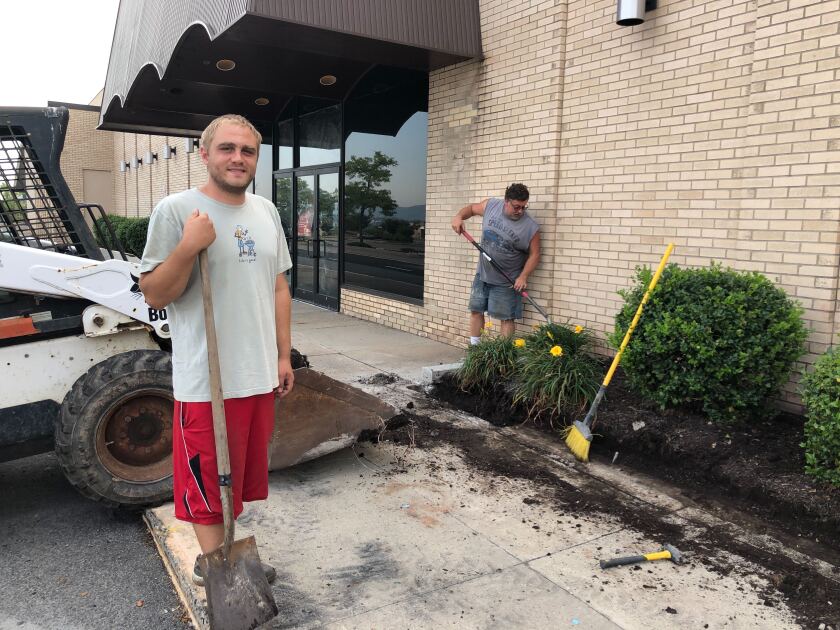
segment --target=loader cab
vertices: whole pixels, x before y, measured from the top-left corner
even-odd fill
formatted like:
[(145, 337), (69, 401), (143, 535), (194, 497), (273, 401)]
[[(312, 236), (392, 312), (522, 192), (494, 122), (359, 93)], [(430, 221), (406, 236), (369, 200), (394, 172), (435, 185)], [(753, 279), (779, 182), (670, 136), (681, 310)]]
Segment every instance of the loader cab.
[[(80, 204), (76, 202), (60, 170), (60, 157), (69, 120), (69, 111), (62, 107), (42, 108), (0, 108), (0, 242), (48, 252), (53, 252), (101, 261), (107, 255), (114, 257), (125, 254), (113, 249), (103, 251), (90, 228), (104, 215), (104, 209), (94, 204)], [(6, 320), (0, 328), (0, 347), (82, 333), (81, 313), (91, 302), (77, 298), (59, 299), (6, 290), (0, 283), (0, 320)], [(30, 327), (12, 325), (14, 318), (28, 318), (34, 322)]]

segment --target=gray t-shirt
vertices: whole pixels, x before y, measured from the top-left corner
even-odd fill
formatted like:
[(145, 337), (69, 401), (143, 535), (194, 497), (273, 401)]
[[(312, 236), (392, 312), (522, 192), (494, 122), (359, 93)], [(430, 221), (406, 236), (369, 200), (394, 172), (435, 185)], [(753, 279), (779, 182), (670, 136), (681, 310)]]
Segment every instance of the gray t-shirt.
[[(278, 386), (278, 356), (276, 334), (274, 290), (277, 275), (282, 274), (292, 265), (277, 209), (267, 199), (247, 193), (244, 205), (232, 206), (213, 200), (195, 188), (166, 197), (158, 204), (151, 215), (147, 241), (141, 264), (141, 272), (151, 271), (166, 259), (180, 241), (185, 222), (195, 209), (208, 214), (214, 225), (217, 238), (208, 249), (208, 255), (224, 398), (239, 398), (266, 393)], [(183, 402), (210, 401), (210, 393), (201, 283), (197, 259), (184, 293), (166, 308), (172, 334), (174, 398)]]
[[(504, 199), (492, 198), (486, 202), (482, 225), (481, 245), (499, 266), (514, 280), (522, 271), (528, 256), (530, 242), (539, 229), (537, 222), (526, 213), (517, 221), (504, 216)], [(493, 285), (510, 286), (510, 282), (491, 265), (484, 257), (480, 255), (478, 266), (479, 277), (485, 283)]]

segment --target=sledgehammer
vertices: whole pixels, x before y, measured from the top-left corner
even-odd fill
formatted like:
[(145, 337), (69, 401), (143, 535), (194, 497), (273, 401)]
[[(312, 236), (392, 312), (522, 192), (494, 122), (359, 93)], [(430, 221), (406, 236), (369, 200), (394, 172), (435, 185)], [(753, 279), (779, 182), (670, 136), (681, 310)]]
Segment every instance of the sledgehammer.
[(600, 560), (600, 567), (603, 569), (619, 566), (634, 564), (647, 561), (652, 561), (665, 559), (669, 559), (676, 564), (682, 564), (684, 560), (682, 553), (673, 546), (666, 543), (661, 551), (635, 556), (616, 558), (609, 560)]

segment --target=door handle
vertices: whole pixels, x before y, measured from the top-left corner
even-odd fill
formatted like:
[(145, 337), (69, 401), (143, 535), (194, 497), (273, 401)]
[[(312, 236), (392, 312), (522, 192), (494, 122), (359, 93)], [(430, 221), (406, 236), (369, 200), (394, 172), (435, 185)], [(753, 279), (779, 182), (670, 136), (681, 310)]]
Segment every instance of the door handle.
[(314, 247), (314, 258), (320, 258), (320, 250), (321, 240), (319, 239), (313, 239)]

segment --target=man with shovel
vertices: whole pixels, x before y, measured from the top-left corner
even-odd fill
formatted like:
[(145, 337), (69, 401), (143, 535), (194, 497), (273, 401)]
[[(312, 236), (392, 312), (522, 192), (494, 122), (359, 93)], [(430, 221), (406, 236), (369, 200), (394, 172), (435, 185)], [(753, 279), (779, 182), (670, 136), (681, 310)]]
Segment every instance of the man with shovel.
[[(201, 281), (198, 262), (200, 252), (206, 249), (213, 300), (229, 448), (234, 517), (241, 513), (244, 501), (264, 500), (268, 493), (268, 450), (274, 424), (274, 397), (289, 394), (295, 381), (291, 365), (291, 298), (284, 274), (292, 265), (278, 213), (270, 201), (246, 192), (255, 175), (261, 135), (248, 120), (235, 114), (217, 117), (202, 133), (199, 151), (209, 176), (205, 185), (166, 197), (153, 210), (141, 266), (140, 287), (149, 306), (167, 310), (171, 328), (174, 397), (173, 454), (175, 517), (192, 524), (203, 555), (222, 547), (224, 532), (214, 435)], [(192, 576), (197, 585), (205, 584), (198, 559)], [(272, 582), (276, 572), (268, 565), (262, 565), (267, 579)]]
[(473, 216), (483, 216), (481, 245), (496, 264), (492, 264), (483, 256), (479, 257), (478, 269), (473, 281), (469, 303), (470, 315), (470, 344), (478, 344), (485, 322), (484, 313), (501, 320), (501, 334), (512, 337), (515, 327), (515, 320), (522, 317), (522, 293), (527, 287), (528, 278), (540, 261), (540, 241), (539, 226), (535, 220), (527, 214), (529, 190), (523, 183), (513, 183), (506, 189), (504, 199), (492, 198), (468, 205), (458, 211), (451, 221), (452, 229), (459, 235), (464, 232), (464, 221)]

